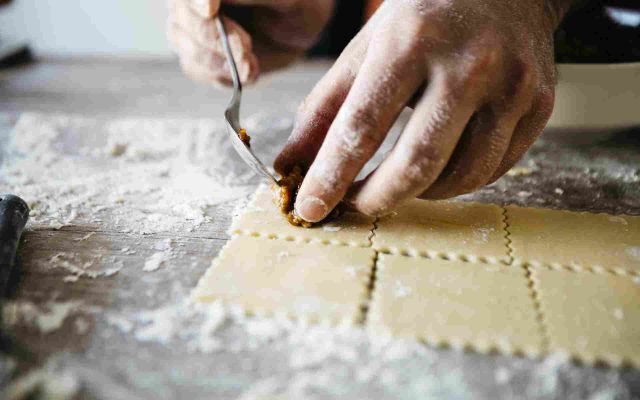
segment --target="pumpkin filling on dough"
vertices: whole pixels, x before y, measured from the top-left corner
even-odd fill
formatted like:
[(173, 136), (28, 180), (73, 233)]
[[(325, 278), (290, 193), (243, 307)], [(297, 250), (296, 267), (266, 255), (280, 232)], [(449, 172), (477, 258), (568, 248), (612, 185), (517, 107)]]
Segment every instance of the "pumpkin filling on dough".
[[(303, 181), (304, 177), (302, 170), (299, 166), (295, 166), (289, 173), (281, 178), (274, 187), (274, 192), (275, 200), (281, 212), (287, 219), (290, 224), (296, 226), (301, 226), (305, 228), (311, 228), (316, 223), (306, 221), (296, 214), (294, 207), (296, 198), (300, 187)], [(346, 210), (345, 204), (341, 201), (328, 216), (322, 221), (317, 223), (322, 223), (336, 218), (343, 214)]]
[(306, 228), (312, 227), (313, 223), (305, 221), (296, 214), (294, 207), (297, 194), (304, 177), (302, 173), (302, 169), (298, 166), (295, 166), (291, 172), (281, 178), (277, 183), (274, 194), (279, 208), (281, 212), (287, 219), (290, 224), (296, 226), (302, 226)]

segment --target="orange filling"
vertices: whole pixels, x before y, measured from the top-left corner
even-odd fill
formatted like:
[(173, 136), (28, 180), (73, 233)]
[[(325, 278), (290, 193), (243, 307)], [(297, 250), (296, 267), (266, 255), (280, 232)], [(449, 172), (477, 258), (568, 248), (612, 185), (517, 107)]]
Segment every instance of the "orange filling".
[[(305, 228), (313, 227), (314, 223), (306, 221), (297, 215), (294, 208), (296, 198), (300, 187), (304, 178), (301, 167), (295, 166), (290, 173), (280, 179), (274, 187), (276, 201), (281, 212), (287, 219), (290, 224), (296, 226), (301, 226)], [(338, 217), (347, 210), (342, 202), (321, 222), (334, 219)]]
[(296, 197), (303, 180), (302, 169), (296, 165), (290, 173), (280, 179), (277, 184), (277, 193), (276, 198), (280, 211), (287, 219), (290, 224), (296, 226), (302, 226), (309, 229), (313, 224), (302, 219), (295, 213), (294, 206)]
[(247, 133), (246, 129), (242, 128), (241, 128), (238, 133), (238, 136), (243, 143), (248, 147), (250, 147), (250, 143), (251, 139), (249, 135)]

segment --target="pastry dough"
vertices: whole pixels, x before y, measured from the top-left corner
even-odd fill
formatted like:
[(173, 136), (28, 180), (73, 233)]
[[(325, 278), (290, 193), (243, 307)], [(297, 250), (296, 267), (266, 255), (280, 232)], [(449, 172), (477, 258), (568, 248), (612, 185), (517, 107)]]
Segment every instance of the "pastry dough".
[(640, 369), (640, 284), (630, 277), (563, 270), (554, 270), (542, 267), (532, 267), (532, 276), (541, 307), (544, 323), (549, 336), (550, 350), (568, 352), (576, 358), (589, 363), (602, 360), (612, 365), (631, 364)]
[[(241, 307), (250, 313), (278, 314), (311, 320), (365, 322), (372, 333), (416, 337), (432, 344), (535, 356), (551, 351), (567, 352), (586, 362), (602, 361), (615, 365), (626, 363), (640, 367), (640, 277), (629, 275), (640, 274), (640, 217), (580, 213), (458, 202), (411, 201), (394, 215), (377, 220), (357, 214), (346, 214), (337, 221), (307, 229), (291, 226), (279, 212), (269, 189), (263, 186), (256, 194), (248, 207), (232, 224), (233, 237), (200, 281), (193, 294), (194, 300), (206, 302), (218, 300)], [(593, 270), (613, 270), (622, 274), (592, 273)]]
[(611, 270), (622, 273), (627, 272), (640, 273), (640, 217), (585, 213), (578, 213), (545, 209), (524, 208), (507, 206), (507, 220), (514, 260), (518, 263), (526, 263), (534, 265), (568, 266), (577, 269)]
[(345, 320), (354, 321), (361, 319), (361, 308), (365, 301), (375, 253), (373, 249), (303, 243), (246, 236), (240, 236), (232, 239), (199, 282), (193, 294), (194, 300), (200, 302), (220, 300), (228, 304), (240, 306), (253, 314), (273, 314), (280, 312), (291, 317), (338, 322)]
[(318, 242), (328, 244), (350, 245), (364, 247), (369, 247), (372, 234), (374, 218), (355, 213), (346, 213), (335, 221), (331, 221), (304, 229), (292, 225), (283, 217), (273, 199), (273, 195), (268, 187), (262, 186), (258, 190), (242, 215), (235, 220), (231, 227), (231, 233), (309, 242)]
[(484, 352), (496, 350), (507, 353), (521, 353), (533, 356), (542, 352), (542, 333), (536, 318), (534, 303), (529, 293), (525, 271), (520, 268), (506, 269), (493, 265), (408, 257), (382, 254), (378, 259), (376, 280), (367, 325), (372, 332), (420, 338), (431, 344), (446, 344), (461, 348), (469, 347)]
[(420, 255), (432, 258), (436, 257), (468, 260), (472, 261), (507, 262), (509, 258), (502, 209), (496, 205), (475, 203), (414, 200), (401, 207), (395, 214), (382, 218), (378, 222), (373, 241), (375, 249), (396, 254)]

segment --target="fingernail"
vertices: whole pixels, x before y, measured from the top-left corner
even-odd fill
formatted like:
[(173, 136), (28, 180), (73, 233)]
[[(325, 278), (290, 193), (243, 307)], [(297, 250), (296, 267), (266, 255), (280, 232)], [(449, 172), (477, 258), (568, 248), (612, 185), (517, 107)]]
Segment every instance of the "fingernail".
[(306, 221), (311, 222), (317, 222), (323, 219), (326, 215), (328, 211), (327, 205), (320, 199), (316, 197), (310, 196), (305, 198), (300, 202), (296, 202), (295, 210), (298, 215)]

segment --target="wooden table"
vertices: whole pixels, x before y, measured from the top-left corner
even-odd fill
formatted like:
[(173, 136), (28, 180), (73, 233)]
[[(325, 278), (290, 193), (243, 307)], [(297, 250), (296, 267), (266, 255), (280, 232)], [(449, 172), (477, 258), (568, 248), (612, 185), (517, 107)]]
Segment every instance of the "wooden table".
[[(299, 383), (302, 375), (319, 369), (297, 370), (288, 366), (286, 341), (271, 343), (253, 351), (206, 354), (188, 351), (186, 343), (177, 338), (166, 344), (143, 342), (104, 321), (107, 313), (153, 309), (180, 301), (196, 283), (225, 242), (233, 205), (223, 204), (210, 209), (211, 221), (190, 232), (178, 236), (162, 234), (141, 236), (102, 228), (95, 224), (70, 225), (57, 230), (33, 226), (25, 232), (19, 255), (18, 277), (10, 294), (11, 300), (41, 304), (51, 301), (80, 301), (92, 307), (67, 318), (61, 328), (45, 335), (29, 326), (15, 326), (10, 331), (36, 355), (32, 362), (18, 362), (14, 374), (21, 374), (55, 356), (83, 382), (80, 398), (235, 398), (257, 381), (273, 376)], [(185, 80), (172, 60), (45, 60), (22, 68), (0, 71), (0, 150), (21, 112), (67, 113), (102, 118), (130, 116), (202, 118), (219, 118), (229, 95)], [(536, 144), (521, 165), (536, 166), (528, 176), (509, 176), (469, 197), (481, 201), (618, 213), (640, 214), (640, 130), (618, 133), (599, 143), (578, 146), (559, 142), (550, 134)], [(431, 351), (428, 359), (416, 356), (409, 365), (388, 365), (389, 370), (407, 378), (408, 383), (435, 382), (440, 386), (430, 391), (441, 397), (512, 398), (519, 395), (535, 398), (565, 398), (570, 393), (592, 394), (604, 388), (613, 377), (638, 397), (640, 393), (640, 371), (616, 371), (572, 365), (559, 367), (553, 363), (500, 356), (487, 356), (440, 349)], [(46, 268), (43, 262), (62, 251), (88, 257), (99, 252), (104, 258), (117, 257), (132, 265), (143, 265), (159, 241), (172, 238), (185, 262), (146, 276), (137, 268), (124, 268), (110, 279), (83, 279), (71, 284), (62, 282), (65, 272)], [(268, 78), (247, 91), (244, 114), (300, 102), (331, 63), (313, 61)], [(344, 378), (344, 395), (348, 397), (386, 398), (408, 396), (412, 391), (389, 393), (377, 381), (362, 385)], [(330, 368), (352, 375), (359, 366), (333, 360)], [(6, 382), (10, 375), (6, 357), (0, 365), (0, 382)], [(228, 338), (245, 333), (231, 326), (222, 335)], [(497, 378), (506, 370), (514, 376), (506, 383)], [(122, 256), (122, 248), (135, 248), (135, 254)], [(331, 391), (321, 390), (325, 399)], [(366, 363), (376, 361), (367, 355)], [(454, 376), (455, 382), (443, 383)]]

